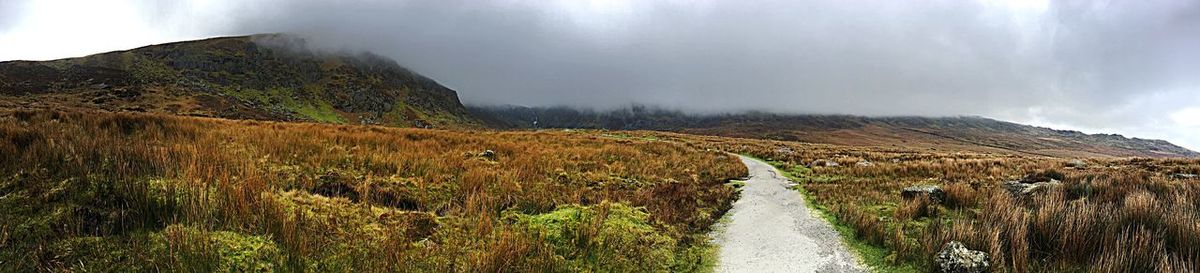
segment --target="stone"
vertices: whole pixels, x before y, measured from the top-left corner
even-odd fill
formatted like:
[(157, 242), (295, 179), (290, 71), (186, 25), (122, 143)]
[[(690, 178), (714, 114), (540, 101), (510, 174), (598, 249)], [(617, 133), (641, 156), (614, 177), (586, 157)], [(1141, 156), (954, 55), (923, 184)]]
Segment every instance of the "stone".
[(496, 155), (494, 151), (492, 150), (485, 150), (478, 155), (481, 157), (482, 157), (490, 159), (494, 159)]
[(1084, 161), (1079, 159), (1075, 159), (1066, 163), (1066, 167), (1078, 169), (1086, 168), (1089, 165)]
[(840, 164), (834, 161), (821, 159), (817, 159), (810, 163), (810, 167), (835, 167), (840, 166)]
[(782, 154), (785, 155), (791, 155), (795, 153), (790, 147), (779, 147), (778, 149), (777, 147), (776, 153)]
[(867, 160), (864, 160), (857, 162), (855, 165), (859, 167), (871, 167), (875, 166), (875, 164)]
[(904, 188), (901, 192), (901, 196), (905, 199), (912, 199), (921, 196), (928, 196), (932, 200), (939, 202), (946, 200), (946, 194), (938, 185), (917, 185)]
[(1195, 179), (1200, 178), (1200, 175), (1195, 174), (1177, 173), (1176, 174), (1172, 174), (1171, 177), (1177, 179)]
[(1020, 197), (1029, 195), (1047, 190), (1052, 187), (1057, 186), (1062, 184), (1059, 180), (1052, 180), (1044, 182), (1037, 182), (1029, 183), (1021, 181), (1010, 181), (1002, 183), (1002, 187), (1015, 197)]
[(989, 266), (989, 255), (985, 252), (966, 248), (961, 242), (955, 241), (951, 241), (944, 246), (935, 259), (936, 264), (939, 272), (948, 273), (980, 273), (987, 272)]

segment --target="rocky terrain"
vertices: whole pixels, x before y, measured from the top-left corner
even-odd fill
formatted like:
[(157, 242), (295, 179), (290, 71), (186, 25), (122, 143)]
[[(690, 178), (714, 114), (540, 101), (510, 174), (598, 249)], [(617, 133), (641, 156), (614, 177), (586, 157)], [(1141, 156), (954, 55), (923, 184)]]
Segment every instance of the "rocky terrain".
[(859, 146), (901, 147), (936, 150), (961, 150), (1061, 157), (1200, 157), (1200, 153), (1180, 147), (1166, 141), (1132, 138), (1109, 134), (1093, 134), (1031, 126), (979, 117), (869, 117), (838, 115), (789, 115), (762, 113), (723, 114), (717, 115), (690, 115), (680, 112), (638, 106), (607, 112), (584, 111), (561, 107), (551, 108), (532, 108), (516, 106), (471, 107), (470, 111), (492, 127), (509, 128), (590, 128), (595, 129), (672, 131), (695, 134)]
[(148, 112), (229, 118), (387, 125), (405, 127), (474, 127), (478, 122), (468, 116), (454, 91), (398, 65), (395, 61), (368, 53), (327, 52), (311, 49), (303, 39), (282, 34), (214, 38), (148, 46), (134, 49), (52, 61), (18, 61), (0, 62), (0, 108), (90, 108), (118, 111)]

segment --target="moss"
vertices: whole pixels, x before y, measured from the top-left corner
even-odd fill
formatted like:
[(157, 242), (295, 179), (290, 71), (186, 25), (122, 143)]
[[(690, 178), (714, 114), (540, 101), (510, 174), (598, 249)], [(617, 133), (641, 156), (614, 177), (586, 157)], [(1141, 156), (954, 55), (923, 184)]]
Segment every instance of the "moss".
[(538, 235), (554, 247), (555, 254), (565, 259), (572, 271), (599, 272), (667, 272), (675, 261), (673, 250), (676, 242), (671, 238), (663, 234), (650, 223), (648, 214), (636, 208), (620, 203), (605, 203), (591, 206), (571, 205), (562, 206), (549, 213), (533, 215), (510, 213), (506, 216), (518, 226)]
[[(260, 90), (235, 87), (225, 87), (224, 92), (239, 99), (246, 101), (254, 102), (265, 105), (273, 105), (298, 115), (302, 118), (312, 121), (330, 123), (345, 123), (345, 119), (339, 115), (329, 102), (318, 99), (314, 99), (302, 100), (297, 98), (296, 90), (289, 88), (283, 88), (277, 87), (264, 90)], [(304, 92), (313, 92), (307, 86)]]
[(298, 104), (293, 110), (302, 116), (314, 121), (330, 123), (345, 123), (345, 121), (334, 109), (328, 102), (322, 101), (314, 101)]
[(171, 225), (160, 231), (151, 233), (139, 233), (117, 236), (89, 236), (68, 238), (57, 242), (51, 246), (50, 251), (67, 270), (84, 272), (135, 271), (155, 271), (164, 270), (171, 271), (254, 272), (270, 272), (280, 268), (284, 255), (269, 237), (247, 235), (229, 231), (205, 231), (192, 227), (177, 225)]

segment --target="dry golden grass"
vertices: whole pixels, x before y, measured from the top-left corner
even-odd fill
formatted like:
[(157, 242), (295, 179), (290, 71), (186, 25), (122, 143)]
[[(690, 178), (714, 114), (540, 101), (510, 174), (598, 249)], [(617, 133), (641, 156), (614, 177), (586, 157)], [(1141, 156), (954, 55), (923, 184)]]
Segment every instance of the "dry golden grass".
[(736, 157), (672, 142), (590, 132), (473, 132), (228, 120), (103, 112), (15, 111), (0, 115), (0, 261), (0, 271), (116, 270), (121, 271), (470, 271), (474, 272), (631, 270), (638, 271), (688, 271), (706, 266), (699, 253), (709, 226), (728, 209), (735, 191), (724, 182), (747, 173)]
[[(1088, 159), (1084, 168), (1069, 167), (1068, 159), (981, 153), (803, 144), (788, 142), (665, 134), (662, 138), (691, 143), (699, 147), (748, 154), (770, 160), (801, 178), (803, 187), (815, 203), (827, 209), (841, 223), (851, 227), (859, 239), (890, 250), (893, 262), (911, 264), (925, 270), (932, 270), (932, 259), (944, 244), (951, 240), (962, 241), (970, 248), (989, 252), (994, 272), (1036, 272), (1077, 271), (1106, 272), (1200, 272), (1200, 179), (1183, 179), (1172, 174), (1200, 174), (1200, 159)], [(1019, 180), (1031, 175), (1061, 179), (1063, 184), (1025, 196), (1014, 196), (999, 186), (1006, 181)], [(904, 186), (939, 184), (947, 194), (948, 201), (938, 204), (923, 198), (903, 200), (899, 193)], [(816, 160), (829, 160), (840, 163), (837, 167), (805, 166)], [(873, 163), (858, 165), (862, 160)]]

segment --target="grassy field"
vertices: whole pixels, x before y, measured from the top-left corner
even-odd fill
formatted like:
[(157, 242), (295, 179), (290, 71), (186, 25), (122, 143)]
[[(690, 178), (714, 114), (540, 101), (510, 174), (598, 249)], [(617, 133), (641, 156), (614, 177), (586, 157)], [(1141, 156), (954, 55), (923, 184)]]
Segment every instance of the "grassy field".
[(106, 112), (12, 111), (0, 115), (0, 271), (269, 271), (578, 272), (682, 272), (710, 270), (713, 259), (705, 232), (728, 209), (735, 195), (727, 180), (746, 175), (746, 169), (734, 156), (650, 137), (623, 137), (593, 132), (528, 132), (452, 131), (321, 124), (230, 120)]
[[(689, 143), (701, 149), (716, 149), (753, 155), (770, 161), (799, 181), (806, 196), (850, 237), (848, 241), (863, 254), (866, 261), (881, 271), (934, 271), (933, 258), (945, 243), (952, 240), (963, 241), (969, 248), (989, 252), (993, 272), (1196, 272), (1200, 265), (1200, 181), (1176, 174), (1200, 174), (1200, 159), (1088, 159), (1080, 167), (1067, 159), (1000, 154), (802, 144), (789, 142), (657, 134), (660, 139)], [(1002, 183), (1028, 177), (1061, 179), (1062, 184), (1026, 194), (1012, 194), (1001, 187)], [(946, 192), (946, 199), (941, 201), (920, 197), (906, 200), (900, 196), (901, 189), (915, 185), (937, 185)], [(837, 162), (837, 167), (820, 161)]]
[[(1068, 159), (1009, 154), (823, 145), (652, 132), (565, 131), (453, 131), (322, 124), (251, 121), (98, 112), (12, 111), (0, 114), (0, 271), (214, 271), (631, 272), (691, 272), (711, 270), (714, 259), (706, 234), (737, 196), (729, 180), (747, 175), (744, 165), (724, 151), (755, 156), (768, 161), (802, 184), (797, 189), (840, 230), (871, 266), (880, 271), (916, 272), (933, 270), (933, 256), (951, 239), (988, 253), (995, 272), (1195, 272), (1200, 263), (1200, 182), (1177, 174), (1200, 174), (1199, 160), (1167, 159), (1085, 159), (1082, 166)], [(1025, 178), (1055, 178), (1063, 183), (1026, 194), (1010, 194), (1000, 184)], [(915, 185), (937, 185), (947, 193), (945, 199), (901, 198), (900, 189)]]

